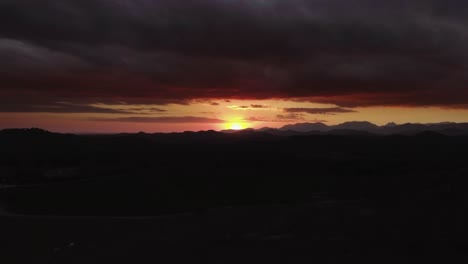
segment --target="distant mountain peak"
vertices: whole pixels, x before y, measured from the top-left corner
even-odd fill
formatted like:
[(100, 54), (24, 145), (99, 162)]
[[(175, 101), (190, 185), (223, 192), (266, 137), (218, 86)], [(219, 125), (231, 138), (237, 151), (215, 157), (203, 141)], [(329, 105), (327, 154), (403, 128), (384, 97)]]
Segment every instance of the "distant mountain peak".
[(335, 126), (334, 128), (337, 129), (341, 129), (360, 130), (372, 130), (380, 128), (376, 125), (367, 121), (349, 121), (351, 122), (346, 122)]
[(397, 124), (394, 122), (390, 122), (383, 126), (379, 126), (367, 121), (349, 121), (341, 124), (329, 126), (323, 123), (304, 123), (290, 124), (277, 129), (265, 128), (256, 131), (266, 131), (270, 133), (281, 135), (291, 135), (304, 133), (313, 134), (321, 134), (325, 133), (334, 134), (356, 134), (357, 131), (361, 133), (365, 132), (373, 134), (389, 135), (393, 134), (412, 135), (428, 131), (444, 135), (468, 135), (468, 123), (463, 123), (443, 122), (430, 124), (412, 123)]
[(315, 122), (317, 123), (300, 123), (288, 125), (281, 127), (280, 130), (285, 131), (295, 131), (300, 132), (319, 131), (323, 131), (328, 130), (329, 127), (325, 124), (320, 122)]

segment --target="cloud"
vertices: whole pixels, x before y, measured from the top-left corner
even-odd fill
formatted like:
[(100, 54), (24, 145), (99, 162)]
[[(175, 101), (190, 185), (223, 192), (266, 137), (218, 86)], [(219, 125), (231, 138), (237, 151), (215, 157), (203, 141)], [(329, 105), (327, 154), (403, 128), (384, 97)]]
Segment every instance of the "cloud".
[(276, 115), (277, 120), (283, 122), (295, 121), (304, 120), (304, 118), (302, 114), (300, 113), (291, 113), (287, 114), (280, 114)]
[(140, 123), (224, 123), (225, 121), (220, 119), (200, 117), (189, 116), (177, 117), (170, 116), (168, 117), (133, 117), (111, 118), (95, 118), (91, 119), (92, 121), (111, 122), (119, 122)]
[(36, 97), (29, 96), (25, 98), (0, 98), (0, 112), (20, 113), (21, 112), (50, 113), (86, 113), (131, 114), (162, 114), (168, 111), (167, 110), (157, 107), (141, 105), (129, 105), (125, 103), (108, 104), (79, 102), (70, 102), (58, 101), (61, 99), (52, 97), (48, 98), (44, 98), (40, 96)]
[(258, 117), (250, 116), (252, 117), (248, 117), (244, 118), (244, 121), (251, 122), (272, 122), (274, 121), (270, 118), (262, 117)]
[(0, 4), (0, 98), (15, 98), (16, 107), (29, 112), (26, 95), (41, 95), (41, 102), (53, 106), (55, 101), (94, 102), (161, 103), (185, 103), (193, 99), (258, 99), (289, 98), (337, 104), (341, 107), (386, 105), (468, 107), (468, 52), (466, 48), (468, 44), (468, 2), (460, 0), (379, 1), (371, 0), (342, 1), (276, 0), (216, 0), (194, 1), (172, 0), (151, 1), (143, 0), (123, 1), (101, 0), (45, 0), (38, 3), (25, 0), (3, 0)]
[(265, 105), (256, 104), (252, 104), (250, 105), (236, 106), (238, 105), (229, 106), (229, 108), (236, 110), (268, 110), (269, 108), (269, 107)]
[(341, 113), (349, 113), (356, 112), (355, 110), (338, 107), (334, 107), (332, 108), (288, 108), (282, 109), (285, 111), (283, 112), (292, 113), (299, 113), (316, 114), (320, 114), (325, 115)]
[(35, 102), (31, 104), (19, 104), (12, 102), (4, 102), (0, 104), (0, 112), (24, 112), (47, 113), (96, 113), (119, 114), (124, 114), (135, 113), (132, 109), (125, 110), (104, 108), (87, 105), (74, 104), (65, 102), (55, 102), (51, 103), (49, 102), (42, 104)]
[(251, 104), (250, 107), (256, 109), (268, 108), (267, 107), (267, 106), (256, 104)]
[(162, 113), (167, 112), (167, 110), (159, 108), (153, 107), (149, 107), (151, 108), (131, 108), (127, 109), (128, 111), (137, 112), (147, 111), (154, 112)]
[(252, 116), (244, 118), (244, 121), (251, 122), (294, 122), (303, 121), (304, 119), (302, 115), (303, 114), (297, 114), (293, 113), (293, 114), (282, 115), (278, 115), (274, 118), (269, 117), (257, 116)]

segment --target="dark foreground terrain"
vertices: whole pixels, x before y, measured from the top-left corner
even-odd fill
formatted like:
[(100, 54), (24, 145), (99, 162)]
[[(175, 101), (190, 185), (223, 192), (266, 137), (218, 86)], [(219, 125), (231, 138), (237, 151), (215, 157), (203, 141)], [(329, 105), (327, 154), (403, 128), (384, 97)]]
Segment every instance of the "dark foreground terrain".
[(198, 133), (95, 136), (63, 135), (35, 129), (0, 131), (0, 205), (0, 262), (5, 263), (321, 263), (344, 263), (355, 261), (370, 263), (406, 263), (467, 261), (468, 249), (466, 244), (468, 185), (464, 182), (468, 172), (468, 136), (446, 136), (432, 132), (424, 132), (413, 135), (376, 135), (361, 133), (334, 135), (305, 135), (283, 136), (251, 131), (232, 133), (202, 132)]

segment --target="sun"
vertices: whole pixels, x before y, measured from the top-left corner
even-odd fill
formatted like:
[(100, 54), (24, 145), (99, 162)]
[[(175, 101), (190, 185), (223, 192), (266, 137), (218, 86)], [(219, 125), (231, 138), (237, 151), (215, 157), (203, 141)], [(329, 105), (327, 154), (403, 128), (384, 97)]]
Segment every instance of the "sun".
[(248, 127), (246, 123), (241, 121), (235, 120), (236, 121), (232, 121), (224, 123), (225, 130), (226, 129), (231, 130), (242, 130), (247, 128)]
[(244, 127), (245, 126), (241, 123), (233, 122), (235, 123), (230, 123), (229, 125), (229, 129), (234, 130), (242, 130)]

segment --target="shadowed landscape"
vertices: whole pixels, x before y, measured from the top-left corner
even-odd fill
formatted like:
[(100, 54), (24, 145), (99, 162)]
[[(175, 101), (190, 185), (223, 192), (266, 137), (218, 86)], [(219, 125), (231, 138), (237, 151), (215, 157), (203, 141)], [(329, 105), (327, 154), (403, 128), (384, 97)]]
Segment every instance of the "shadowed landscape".
[(241, 262), (304, 263), (317, 260), (335, 263), (352, 260), (386, 263), (443, 260), (465, 257), (464, 244), (459, 244), (465, 236), (465, 214), (468, 143), (468, 135), (448, 136), (431, 130), (405, 135), (384, 135), (354, 130), (339, 133), (295, 132), (290, 127), (269, 132), (252, 130), (215, 132), (209, 131), (163, 134), (78, 135), (53, 133), (38, 129), (0, 130), (0, 161), (2, 188), (0, 192), (1, 215), (2, 237), (5, 250), (2, 257), (10, 259), (9, 263), (100, 263), (109, 261), (116, 263), (155, 261), (160, 260), (235, 263)]

